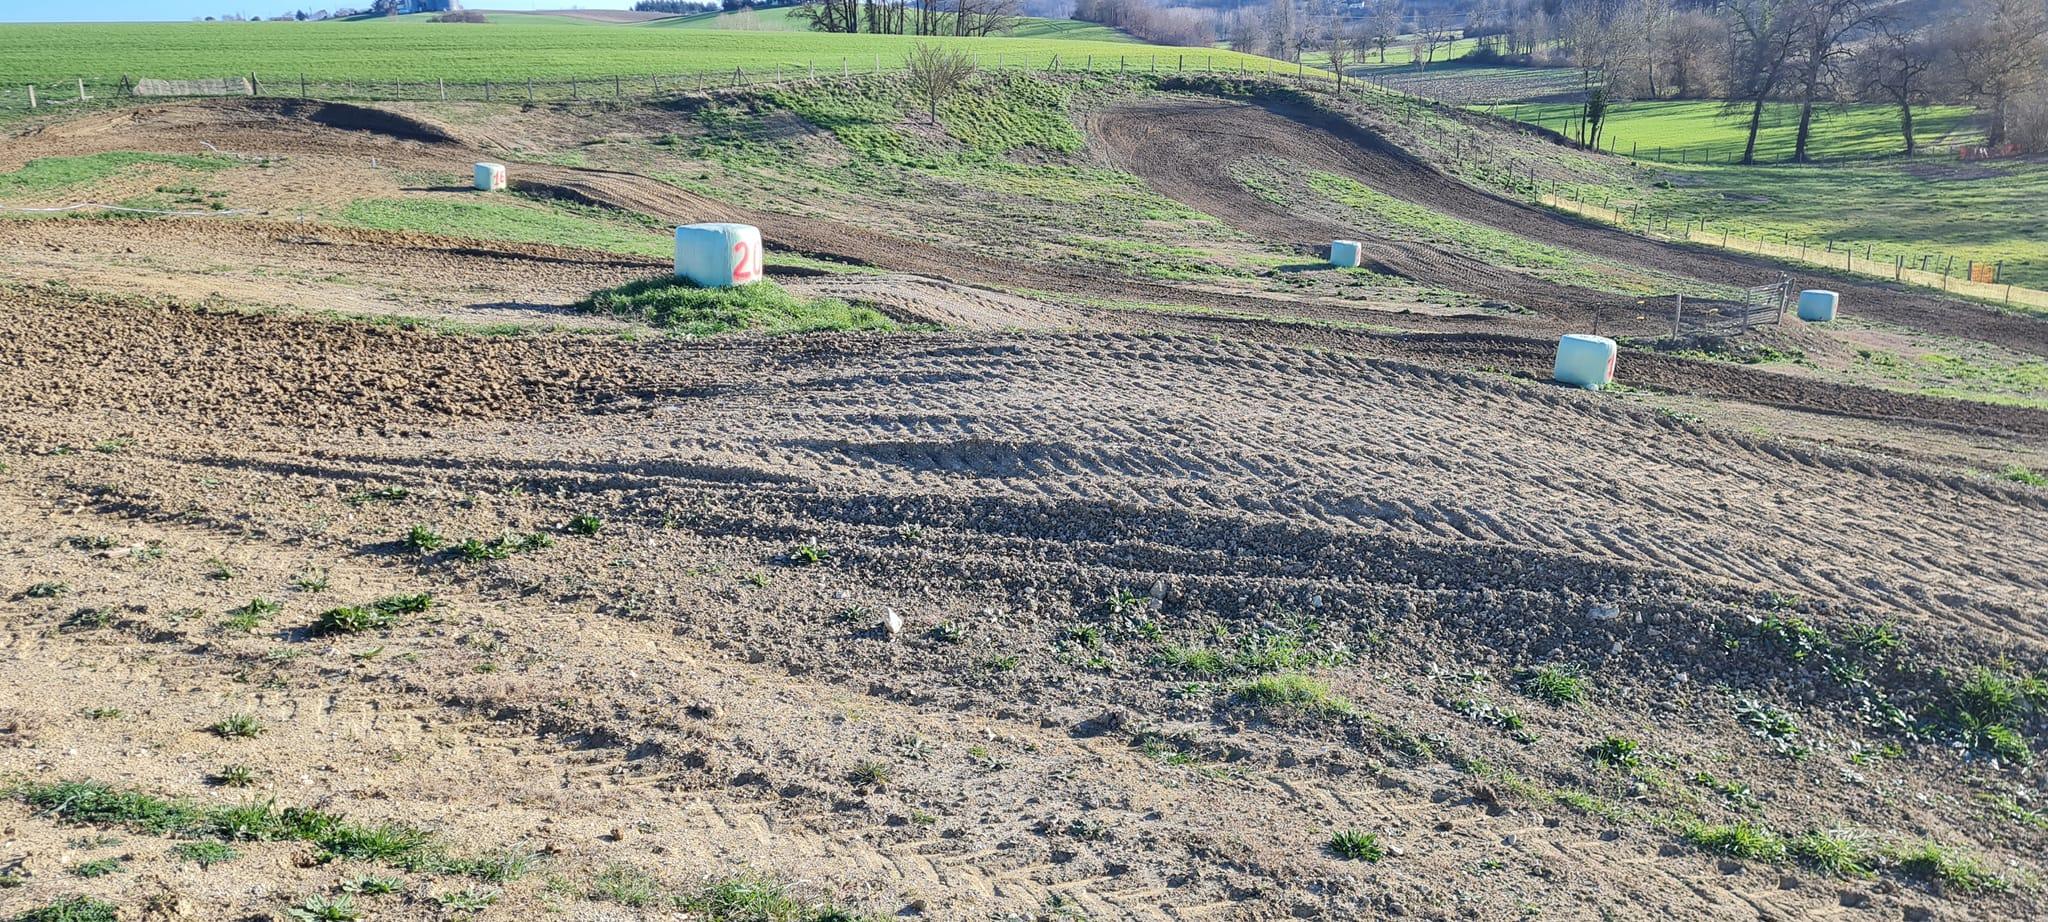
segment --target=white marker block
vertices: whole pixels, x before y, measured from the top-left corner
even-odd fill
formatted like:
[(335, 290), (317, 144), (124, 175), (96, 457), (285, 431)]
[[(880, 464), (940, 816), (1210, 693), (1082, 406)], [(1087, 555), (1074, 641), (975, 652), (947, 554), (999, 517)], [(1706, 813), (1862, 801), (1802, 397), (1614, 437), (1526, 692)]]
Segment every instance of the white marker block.
[(1352, 240), (1334, 240), (1330, 249), (1330, 262), (1334, 267), (1355, 268), (1360, 266), (1362, 262), (1362, 246), (1360, 242)]
[(675, 275), (687, 278), (699, 287), (716, 288), (739, 286), (761, 280), (763, 276), (761, 234), (756, 226), (734, 223), (706, 223), (678, 227), (675, 232)]
[(475, 188), (480, 191), (503, 191), (507, 186), (506, 169), (502, 164), (479, 162), (474, 165)]

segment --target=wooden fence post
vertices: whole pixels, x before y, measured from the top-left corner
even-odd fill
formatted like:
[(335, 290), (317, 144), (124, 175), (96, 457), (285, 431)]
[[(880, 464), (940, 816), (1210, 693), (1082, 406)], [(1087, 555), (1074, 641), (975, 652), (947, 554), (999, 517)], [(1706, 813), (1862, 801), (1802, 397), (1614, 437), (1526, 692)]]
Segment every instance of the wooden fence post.
[(440, 99), (443, 103), (447, 101), (447, 92), (444, 78), (437, 77), (437, 86)]
[(303, 71), (300, 76), (301, 95), (301, 99), (310, 98), (307, 89), (307, 80)]

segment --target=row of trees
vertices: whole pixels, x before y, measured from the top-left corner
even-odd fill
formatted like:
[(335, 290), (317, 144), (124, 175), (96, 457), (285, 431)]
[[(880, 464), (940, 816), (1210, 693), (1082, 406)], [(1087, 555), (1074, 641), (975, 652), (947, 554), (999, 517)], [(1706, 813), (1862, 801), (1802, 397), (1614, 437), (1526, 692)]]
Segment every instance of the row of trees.
[(987, 36), (1007, 31), (1015, 26), (1020, 16), (1020, 0), (927, 0), (918, 4), (907, 0), (804, 0), (794, 15), (809, 22), (812, 29), (825, 32), (973, 36)]

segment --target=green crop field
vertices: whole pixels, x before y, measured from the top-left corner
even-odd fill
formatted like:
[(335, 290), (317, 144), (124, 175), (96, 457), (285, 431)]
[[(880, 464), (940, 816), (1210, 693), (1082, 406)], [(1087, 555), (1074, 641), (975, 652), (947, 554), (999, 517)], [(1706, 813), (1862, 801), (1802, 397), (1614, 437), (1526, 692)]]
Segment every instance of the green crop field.
[[(1609, 112), (1601, 146), (1640, 156), (1676, 160), (1683, 150), (1690, 162), (1712, 157), (1713, 163), (1740, 156), (1746, 139), (1746, 109), (1734, 113), (1720, 101), (1644, 101), (1615, 104)], [(1817, 109), (1814, 123), (1812, 154), (1818, 159), (1864, 158), (1904, 152), (1898, 110), (1881, 104)], [(1932, 106), (1915, 111), (1915, 133), (1920, 145), (1931, 148), (1978, 139), (1969, 127), (1970, 108), (1959, 106)], [(1758, 142), (1758, 159), (1765, 161), (1789, 160), (1796, 138), (1798, 105), (1790, 103), (1768, 104)], [(1575, 103), (1501, 105), (1484, 109), (1500, 115), (1564, 132), (1583, 112)]]
[(1163, 68), (1178, 65), (1265, 69), (1270, 60), (1219, 50), (1156, 47), (1109, 39), (1094, 27), (1070, 28), (1056, 21), (1025, 25), (1026, 37), (964, 38), (664, 27), (661, 23), (608, 24), (545, 16), (506, 16), (487, 24), (441, 24), (418, 17), (348, 22), (296, 23), (0, 24), (0, 90), (17, 91), (26, 83), (58, 88), (78, 78), (102, 85), (123, 77), (199, 78), (254, 73), (273, 83), (304, 77), (316, 81), (447, 81), (453, 83), (669, 75), (792, 67), (873, 69), (899, 66), (906, 52), (921, 42), (958, 48), (978, 56), (985, 65), (1044, 67), (1058, 60), (1063, 67), (1150, 67), (1155, 55)]

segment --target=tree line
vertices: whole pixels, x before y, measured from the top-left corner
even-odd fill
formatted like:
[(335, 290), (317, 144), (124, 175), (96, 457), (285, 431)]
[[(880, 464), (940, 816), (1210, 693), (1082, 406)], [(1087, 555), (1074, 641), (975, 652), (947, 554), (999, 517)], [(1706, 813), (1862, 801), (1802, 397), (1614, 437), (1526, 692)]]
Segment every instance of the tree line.
[(979, 37), (1002, 33), (1014, 28), (1020, 18), (1021, 0), (927, 0), (918, 4), (907, 0), (804, 0), (793, 15), (807, 21), (812, 29), (823, 32), (970, 36)]

